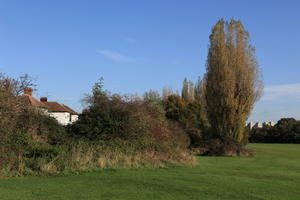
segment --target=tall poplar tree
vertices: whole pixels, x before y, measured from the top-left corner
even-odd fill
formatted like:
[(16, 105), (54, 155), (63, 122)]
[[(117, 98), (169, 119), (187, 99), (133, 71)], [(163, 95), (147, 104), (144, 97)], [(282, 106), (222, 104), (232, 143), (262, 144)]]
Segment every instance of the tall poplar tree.
[(183, 82), (182, 93), (182, 98), (186, 101), (188, 101), (189, 91), (189, 84), (187, 78), (185, 78)]
[(221, 18), (213, 28), (210, 37), (210, 41), (206, 67), (206, 73), (204, 79), (204, 97), (207, 117), (212, 129), (213, 137), (216, 142), (211, 147), (209, 151), (211, 154), (224, 155), (238, 155), (247, 154), (245, 147), (247, 140), (247, 135), (245, 131), (245, 123), (251, 112), (255, 103), (261, 95), (263, 86), (258, 66), (255, 55), (255, 51), (254, 47), (250, 45), (249, 33), (244, 28), (241, 22), (233, 19), (229, 22), (225, 22)]
[(200, 77), (199, 76), (196, 85), (195, 83), (194, 93), (195, 99), (196, 101), (200, 101), (201, 99), (202, 84), (202, 81)]
[(188, 82), (189, 86), (188, 99), (190, 102), (191, 102), (195, 100), (195, 92), (194, 83), (191, 81)]

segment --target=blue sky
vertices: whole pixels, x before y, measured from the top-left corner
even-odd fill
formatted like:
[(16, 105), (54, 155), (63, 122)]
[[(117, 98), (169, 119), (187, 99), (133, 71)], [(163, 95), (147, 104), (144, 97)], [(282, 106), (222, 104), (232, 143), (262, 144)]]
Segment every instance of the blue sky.
[(0, 71), (15, 77), (27, 73), (36, 79), (37, 87), (36, 97), (48, 96), (49, 100), (62, 102), (80, 111), (81, 107), (80, 99), (89, 92), (93, 84), (99, 77), (103, 76), (105, 80), (105, 88), (113, 92), (125, 94), (134, 93), (140, 94), (150, 89), (161, 91), (164, 86), (170, 86), (175, 90), (181, 88), (184, 77), (195, 81), (198, 76), (203, 76), (207, 54), (208, 38), (212, 27), (219, 18), (229, 19), (233, 17), (241, 19), (245, 27), (249, 31), (264, 78), (265, 90), (264, 96), (256, 105), (250, 120), (257, 121), (277, 120), (283, 117), (294, 117), (300, 120), (300, 28), (299, 24), (300, 16), (300, 1), (272, 0), (257, 1), (219, 0), (212, 1), (156, 0), (119, 1), (65, 0), (0, 0)]

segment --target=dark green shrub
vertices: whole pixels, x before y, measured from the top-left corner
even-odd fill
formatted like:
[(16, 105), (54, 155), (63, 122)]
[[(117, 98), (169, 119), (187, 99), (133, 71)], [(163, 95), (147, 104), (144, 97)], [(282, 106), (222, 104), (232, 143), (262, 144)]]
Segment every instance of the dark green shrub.
[(20, 115), (18, 122), (18, 129), (22, 129), (23, 131), (28, 133), (32, 138), (34, 141), (38, 142), (47, 143), (51, 145), (61, 145), (65, 143), (66, 143), (68, 135), (65, 127), (59, 124), (56, 119), (55, 119), (40, 111), (35, 110), (35, 109), (30, 108)]

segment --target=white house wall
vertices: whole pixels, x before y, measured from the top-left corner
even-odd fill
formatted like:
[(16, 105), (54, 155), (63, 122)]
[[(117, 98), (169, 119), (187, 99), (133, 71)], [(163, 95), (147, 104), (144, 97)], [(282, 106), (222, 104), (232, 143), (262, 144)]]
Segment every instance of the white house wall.
[(60, 124), (64, 125), (68, 125), (70, 122), (70, 113), (66, 112), (49, 112), (49, 115), (55, 118)]
[(71, 115), (71, 123), (72, 123), (78, 120), (78, 115)]

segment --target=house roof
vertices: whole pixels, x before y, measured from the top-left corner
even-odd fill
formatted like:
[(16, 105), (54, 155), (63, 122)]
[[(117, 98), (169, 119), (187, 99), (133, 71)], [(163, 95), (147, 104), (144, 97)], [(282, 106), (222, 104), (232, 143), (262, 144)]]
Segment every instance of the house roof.
[(57, 102), (44, 102), (42, 103), (46, 105), (48, 110), (51, 112), (67, 112), (73, 115), (77, 115), (79, 114), (67, 106), (63, 104), (61, 104)]
[(78, 115), (78, 113), (66, 105), (63, 104), (64, 107), (73, 115)]
[(26, 94), (20, 97), (20, 98), (26, 102), (24, 103), (27, 103), (35, 107), (48, 108), (48, 106), (41, 102), (36, 99), (32, 96)]
[(73, 110), (69, 107), (63, 104), (61, 104), (57, 102), (47, 102), (47, 98), (42, 96), (41, 101), (40, 101), (36, 99), (32, 96), (32, 88), (25, 88), (24, 91), (24, 95), (19, 97), (26, 103), (31, 105), (35, 107), (44, 108), (51, 112), (67, 112), (71, 114), (72, 115), (78, 115), (78, 113)]

